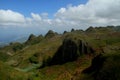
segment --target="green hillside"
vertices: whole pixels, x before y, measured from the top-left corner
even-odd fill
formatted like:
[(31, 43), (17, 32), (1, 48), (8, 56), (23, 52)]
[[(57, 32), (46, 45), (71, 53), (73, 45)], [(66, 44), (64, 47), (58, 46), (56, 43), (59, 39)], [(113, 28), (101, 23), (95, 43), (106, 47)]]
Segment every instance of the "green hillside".
[(49, 30), (47, 34), (44, 36), (41, 35), (37, 36), (33, 34), (30, 35), (27, 41), (23, 43), (15, 42), (10, 43), (9, 45), (2, 48), (0, 48), (0, 80), (120, 80), (120, 63), (119, 65), (120, 59), (120, 26), (108, 26), (106, 27), (90, 27), (84, 31), (82, 30), (76, 30), (72, 29), (70, 33), (66, 31), (62, 34), (60, 34), (51, 30)]

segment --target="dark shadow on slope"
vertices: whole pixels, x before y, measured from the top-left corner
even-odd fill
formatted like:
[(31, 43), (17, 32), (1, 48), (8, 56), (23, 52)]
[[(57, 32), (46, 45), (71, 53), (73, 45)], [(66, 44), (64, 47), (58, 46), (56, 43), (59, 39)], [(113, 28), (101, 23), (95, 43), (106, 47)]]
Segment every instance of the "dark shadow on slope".
[(94, 58), (93, 58), (91, 66), (84, 70), (83, 73), (89, 73), (87, 74), (94, 72), (96, 72), (94, 74), (98, 73), (100, 69), (101, 69), (106, 58), (101, 55), (103, 54), (100, 54), (98, 55)]
[(84, 70), (83, 73), (85, 74), (89, 74), (86, 76), (92, 76), (90, 77), (94, 79), (92, 80), (120, 80), (120, 63), (119, 65), (120, 59), (120, 54), (116, 53), (117, 54), (109, 54), (106, 56), (101, 55), (101, 54), (95, 57), (92, 61), (92, 62), (91, 66)]
[(51, 61), (50, 65), (62, 64), (68, 62), (76, 60), (78, 57), (77, 50), (78, 48), (76, 43), (70, 39), (66, 39), (63, 41), (63, 45), (59, 47), (58, 51), (56, 52)]

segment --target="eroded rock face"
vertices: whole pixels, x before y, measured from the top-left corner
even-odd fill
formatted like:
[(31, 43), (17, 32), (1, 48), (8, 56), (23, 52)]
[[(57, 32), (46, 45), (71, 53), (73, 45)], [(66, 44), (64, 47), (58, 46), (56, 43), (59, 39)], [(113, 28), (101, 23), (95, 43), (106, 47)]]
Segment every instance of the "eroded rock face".
[(59, 48), (58, 50), (53, 57), (51, 63), (51, 65), (58, 64), (62, 64), (67, 62), (76, 60), (78, 56), (77, 51), (78, 48), (76, 43), (73, 41), (69, 39), (65, 39), (63, 42), (63, 43)]
[(82, 54), (90, 54), (95, 52), (91, 46), (89, 46), (87, 42), (83, 42), (82, 40), (79, 40), (79, 44), (78, 49), (79, 47), (79, 52), (80, 56)]
[(74, 61), (80, 56), (84, 54), (90, 54), (94, 53), (94, 49), (93, 51), (92, 47), (89, 46), (88, 43), (85, 42), (81, 40), (76, 40), (68, 38), (66, 39), (64, 39), (63, 43), (59, 48), (58, 50), (53, 57), (50, 62), (49, 65), (63, 64), (64, 63)]

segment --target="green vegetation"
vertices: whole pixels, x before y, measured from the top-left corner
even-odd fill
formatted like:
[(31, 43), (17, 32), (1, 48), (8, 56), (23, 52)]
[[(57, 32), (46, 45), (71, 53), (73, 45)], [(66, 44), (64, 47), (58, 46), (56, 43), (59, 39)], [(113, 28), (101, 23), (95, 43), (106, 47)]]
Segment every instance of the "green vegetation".
[(26, 42), (22, 43), (15, 42), (13, 43), (9, 43), (11, 44), (0, 49), (0, 80), (120, 80), (120, 63), (119, 65), (120, 59), (120, 26), (108, 26), (106, 27), (90, 27), (86, 30), (85, 31), (72, 29), (71, 32), (64, 31), (64, 33), (63, 34), (59, 34), (50, 30), (48, 32), (45, 36), (40, 35), (38, 36), (31, 34)]
[(18, 71), (14, 69), (8, 65), (7, 65), (0, 61), (0, 80), (27, 80), (28, 76), (28, 74), (21, 72)]

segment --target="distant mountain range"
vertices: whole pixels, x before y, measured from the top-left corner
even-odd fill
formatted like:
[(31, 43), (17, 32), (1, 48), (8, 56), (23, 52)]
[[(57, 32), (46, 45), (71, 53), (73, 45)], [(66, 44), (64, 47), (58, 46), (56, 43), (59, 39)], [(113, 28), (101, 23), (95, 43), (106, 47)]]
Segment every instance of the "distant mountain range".
[(26, 41), (28, 38), (27, 36), (23, 36), (25, 37), (21, 37), (17, 38), (11, 42), (18, 42), (22, 43)]
[(4, 41), (0, 42), (0, 47), (5, 47), (3, 46), (9, 45), (10, 42), (16, 42), (23, 43), (24, 42), (29, 38), (26, 36), (22, 37), (20, 37), (15, 39), (11, 41), (6, 42), (8, 41), (2, 42)]

